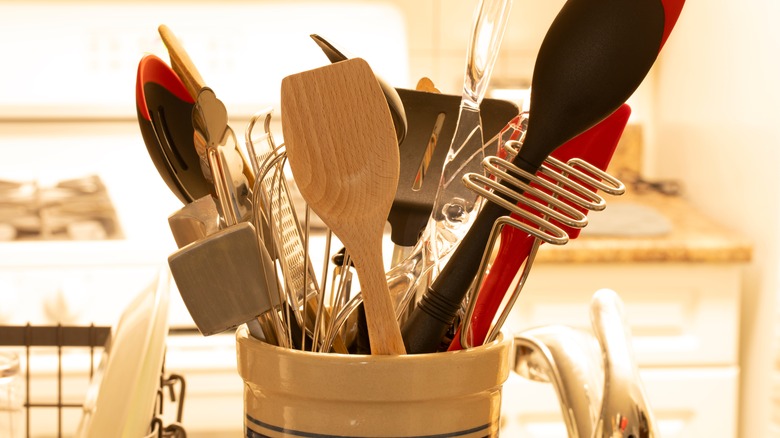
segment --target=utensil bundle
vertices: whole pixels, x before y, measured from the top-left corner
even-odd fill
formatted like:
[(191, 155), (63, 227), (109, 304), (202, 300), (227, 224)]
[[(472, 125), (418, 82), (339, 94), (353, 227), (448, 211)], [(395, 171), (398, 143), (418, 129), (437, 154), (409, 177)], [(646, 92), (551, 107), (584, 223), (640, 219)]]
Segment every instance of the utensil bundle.
[[(482, 261), (482, 267), (487, 263), (488, 250), (493, 250), (500, 234), (501, 243), (488, 275), (481, 268), (477, 278), (465, 314), (463, 328), (454, 338), (448, 349), (455, 350), (494, 339), (525, 284), (538, 248), (543, 242), (557, 244), (577, 238), (586, 221), (586, 212), (603, 210), (607, 205), (597, 192), (601, 191), (613, 195), (622, 195), (626, 190), (622, 183), (605, 172), (630, 114), (630, 107), (625, 104), (605, 120), (565, 144), (548, 157), (537, 175), (527, 175), (531, 184), (519, 183), (511, 174), (523, 174), (513, 164), (500, 158), (486, 160), (485, 167), (490, 175), (507, 175), (519, 185), (527, 188), (527, 197), (519, 197), (517, 206), (510, 206), (514, 216), (495, 222), (491, 234), (491, 238)], [(520, 266), (523, 267), (520, 278), (496, 323), (491, 327), (493, 319)], [(469, 175), (467, 183), (472, 189), (484, 192), (484, 188), (474, 184), (474, 180), (481, 180), (481, 175)], [(509, 158), (517, 155), (516, 142), (505, 143)], [(504, 201), (488, 191), (484, 196), (497, 202)]]
[[(367, 63), (359, 58), (349, 59), (321, 37), (312, 36), (334, 64), (288, 76), (281, 83), (281, 119), (285, 143), (277, 145), (270, 128), (272, 109), (255, 114), (246, 128), (244, 153), (227, 121), (227, 110), (207, 86), (171, 31), (162, 25), (160, 31), (171, 53), (172, 69), (150, 54), (140, 61), (136, 96), (140, 126), (153, 161), (170, 188), (186, 205), (168, 219), (180, 249), (169, 258), (169, 265), (193, 320), (205, 336), (247, 323), (252, 335), (274, 345), (320, 352), (389, 354), (422, 353), (476, 346), (494, 339), (524, 284), (540, 244), (564, 245), (587, 224), (587, 212), (603, 210), (606, 204), (599, 191), (619, 196), (626, 188), (605, 171), (631, 111), (624, 103), (646, 76), (679, 13), (683, 0), (569, 0), (556, 18), (542, 44), (534, 72), (530, 114), (518, 115), (517, 106), (483, 98), (512, 1), (486, 0), (478, 2), (462, 97), (441, 95), (425, 91), (397, 90), (378, 80)], [(393, 227), (393, 241), (407, 249), (388, 272), (383, 272), (382, 235), (389, 216)], [(313, 246), (310, 225), (314, 215), (327, 226), (324, 249)], [(460, 102), (456, 126), (444, 119), (453, 111), (435, 102)], [(500, 315), (498, 309), (518, 272), (521, 278)], [(312, 262), (312, 252), (321, 250), (324, 262), (319, 276)], [(300, 191), (306, 205), (294, 205), (290, 183)], [(439, 183), (419, 202), (419, 190), (432, 182)], [(447, 153), (435, 147), (440, 135), (450, 144)], [(332, 252), (334, 234), (346, 251)]]

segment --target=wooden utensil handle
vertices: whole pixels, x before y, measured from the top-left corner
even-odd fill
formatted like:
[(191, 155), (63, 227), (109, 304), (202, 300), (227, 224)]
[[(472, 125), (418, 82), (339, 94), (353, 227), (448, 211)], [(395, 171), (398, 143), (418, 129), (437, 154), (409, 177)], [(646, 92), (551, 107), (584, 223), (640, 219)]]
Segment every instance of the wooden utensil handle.
[(178, 38), (175, 35), (165, 24), (158, 26), (158, 31), (169, 53), (171, 60), (172, 68), (182, 80), (191, 96), (196, 98), (201, 88), (205, 87), (205, 82)]
[(384, 272), (380, 241), (380, 245), (372, 245), (372, 248), (360, 248), (365, 249), (359, 257), (353, 257), (360, 284), (366, 310), (367, 323), (372, 354), (393, 355), (400, 355), (406, 353), (399, 326), (396, 321), (394, 304), (389, 292)]

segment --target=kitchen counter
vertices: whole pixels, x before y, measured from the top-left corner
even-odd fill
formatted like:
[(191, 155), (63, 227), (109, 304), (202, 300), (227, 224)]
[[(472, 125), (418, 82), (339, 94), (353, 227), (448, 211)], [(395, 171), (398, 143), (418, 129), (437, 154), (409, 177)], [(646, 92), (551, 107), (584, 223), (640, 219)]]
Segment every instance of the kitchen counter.
[(653, 194), (628, 194), (617, 197), (607, 197), (607, 210), (600, 212), (590, 212), (589, 217), (594, 223), (598, 219), (597, 215), (607, 215), (611, 206), (623, 206), (636, 205), (655, 212), (666, 219), (667, 230), (654, 234), (638, 232), (636, 236), (622, 230), (612, 235), (604, 232), (590, 233), (588, 226), (583, 230), (580, 237), (561, 246), (543, 245), (537, 255), (535, 263), (614, 263), (657, 262), (699, 262), (710, 263), (733, 262), (749, 262), (752, 256), (752, 246), (746, 241), (697, 211), (687, 201), (680, 197), (651, 193)]
[[(652, 194), (637, 194), (630, 189), (623, 197), (607, 197), (607, 210), (589, 213), (590, 222), (578, 238), (562, 246), (543, 245), (525, 285), (505, 325), (515, 333), (536, 327), (559, 323), (586, 330), (591, 324), (588, 304), (593, 293), (604, 288), (617, 292), (624, 303), (626, 319), (631, 331), (634, 355), (662, 436), (733, 438), (737, 436), (740, 386), (740, 337), (743, 270), (753, 257), (750, 243), (709, 217), (698, 212), (684, 198)], [(536, 438), (566, 435), (563, 423), (551, 421), (561, 411), (552, 387), (511, 377), (504, 387), (506, 435)]]

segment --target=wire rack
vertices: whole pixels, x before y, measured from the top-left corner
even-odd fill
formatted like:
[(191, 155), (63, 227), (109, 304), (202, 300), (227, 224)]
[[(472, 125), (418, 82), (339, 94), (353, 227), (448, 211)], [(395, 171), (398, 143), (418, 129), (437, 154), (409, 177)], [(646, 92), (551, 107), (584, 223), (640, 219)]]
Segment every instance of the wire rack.
[[(84, 404), (67, 401), (63, 391), (63, 357), (69, 349), (77, 350), (89, 349), (88, 365), (81, 371), (91, 381), (95, 373), (95, 361), (103, 351), (111, 333), (111, 327), (90, 325), (86, 326), (35, 326), (29, 324), (21, 326), (0, 326), (0, 348), (11, 348), (23, 358), (22, 370), (24, 382), (24, 397), (25, 437), (41, 436), (34, 429), (41, 424), (32, 424), (31, 410), (56, 410), (56, 438), (72, 436), (74, 431), (64, 431), (63, 414), (65, 410), (81, 410)], [(160, 384), (157, 391), (154, 414), (150, 422), (149, 433), (146, 437), (172, 437), (181, 438), (186, 437), (186, 432), (181, 424), (186, 386), (184, 378), (176, 374), (166, 374), (164, 364), (160, 376)], [(31, 383), (43, 374), (35, 369), (31, 364), (31, 358), (38, 354), (46, 354), (46, 349), (56, 349), (56, 371), (55, 394), (52, 399), (34, 399), (31, 392)], [(163, 416), (163, 408), (166, 403), (166, 391), (176, 410), (175, 420), (166, 426)]]

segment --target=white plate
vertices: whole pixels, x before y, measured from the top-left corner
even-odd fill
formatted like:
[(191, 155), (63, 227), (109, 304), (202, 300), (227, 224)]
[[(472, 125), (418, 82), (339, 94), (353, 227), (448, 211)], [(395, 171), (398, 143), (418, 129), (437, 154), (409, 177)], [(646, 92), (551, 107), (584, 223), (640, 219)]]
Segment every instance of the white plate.
[(161, 269), (155, 281), (129, 304), (114, 327), (98, 369), (92, 380), (85, 402), (83, 415), (76, 437), (104, 437), (108, 436), (138, 438), (148, 434), (152, 419), (165, 351), (165, 339), (167, 335), (169, 295), (171, 278), (168, 269)]

